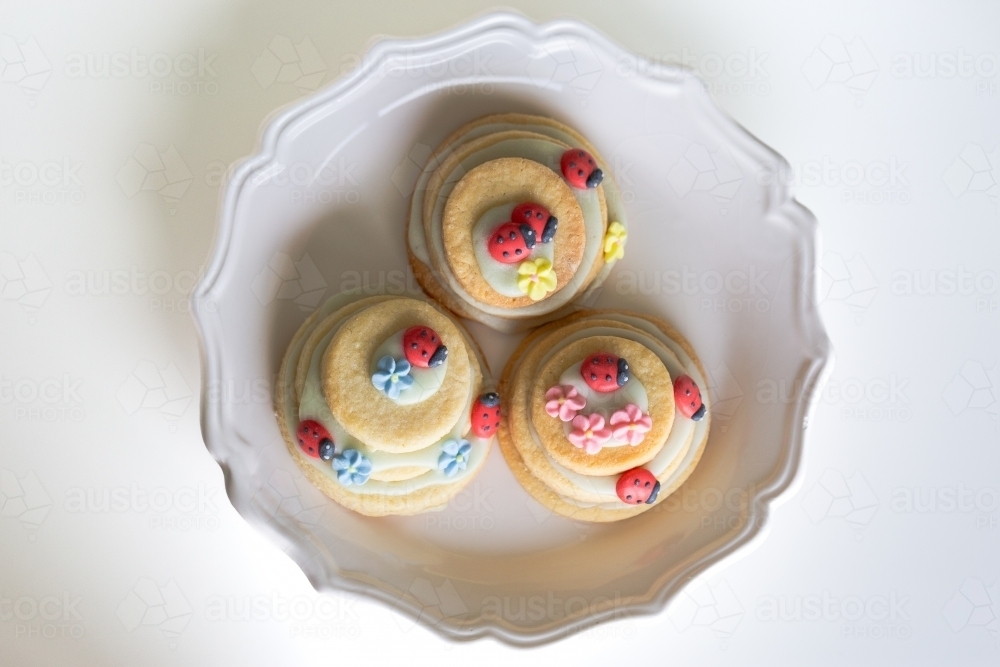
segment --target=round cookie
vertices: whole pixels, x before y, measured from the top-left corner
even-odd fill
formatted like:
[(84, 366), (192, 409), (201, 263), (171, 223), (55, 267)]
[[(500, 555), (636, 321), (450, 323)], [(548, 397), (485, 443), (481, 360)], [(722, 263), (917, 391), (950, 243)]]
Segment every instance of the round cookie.
[[(531, 414), (535, 428), (544, 448), (556, 461), (572, 471), (587, 475), (614, 475), (644, 464), (651, 460), (662, 447), (674, 422), (674, 397), (673, 386), (669, 373), (659, 358), (641, 344), (621, 337), (605, 336), (594, 336), (577, 341), (567, 346), (541, 366), (531, 394)], [(559, 383), (560, 376), (579, 361), (596, 352), (609, 352), (627, 360), (634, 380), (640, 382), (645, 390), (648, 402), (647, 412), (652, 420), (652, 426), (639, 444), (605, 447), (595, 454), (589, 454), (583, 449), (576, 447), (567, 439), (563, 422), (547, 413), (545, 395), (548, 389)]]
[[(513, 308), (529, 305), (534, 301), (527, 296), (511, 297), (500, 294), (485, 280), (474, 247), (473, 228), (485, 212), (497, 206), (525, 201), (537, 202), (546, 207), (558, 220), (558, 229), (552, 241), (554, 248), (553, 268), (557, 276), (563, 276), (552, 293), (562, 290), (569, 278), (577, 271), (582, 260), (586, 241), (586, 233), (582, 210), (568, 185), (550, 169), (536, 162), (522, 158), (499, 158), (480, 165), (463, 176), (447, 199), (442, 218), (442, 236), (448, 263), (456, 278), (469, 295), (478, 300), (492, 305)], [(506, 267), (498, 264), (497, 268), (515, 270), (510, 264)]]
[[(624, 245), (624, 225), (609, 230), (608, 203), (603, 189), (608, 186), (615, 195), (615, 221), (626, 224), (616, 184), (609, 177), (595, 187), (584, 188), (578, 184), (570, 190), (584, 207), (586, 232), (582, 262), (568, 278), (555, 266), (557, 291), (531, 290), (537, 301), (523, 296), (515, 286), (517, 276), (505, 271), (492, 271), (484, 277), (481, 268), (488, 266), (478, 242), (473, 247), (478, 254), (466, 252), (459, 260), (453, 244), (446, 249), (443, 237), (445, 210), (457, 184), (471, 171), (495, 159), (512, 158), (528, 159), (545, 167), (565, 185), (560, 159), (569, 148), (583, 148), (600, 160), (599, 153), (576, 132), (553, 120), (521, 114), (500, 114), (471, 122), (451, 134), (434, 152), (416, 183), (407, 222), (408, 256), (416, 278), (426, 291), (452, 311), (502, 331), (515, 331), (569, 314), (573, 309), (573, 300), (591, 292), (597, 282), (603, 280), (618, 254), (613, 255), (611, 264), (605, 262), (604, 245), (613, 233), (621, 236), (620, 245)], [(505, 205), (492, 208), (479, 222), (481, 227), (494, 226), (494, 216), (503, 216)], [(540, 256), (554, 258), (553, 248), (542, 248)], [(483, 239), (484, 229), (476, 228), (474, 239)], [(607, 174), (605, 162), (599, 164)], [(468, 222), (464, 234), (469, 237)]]
[[(486, 367), (481, 352), (464, 327), (455, 323), (460, 342), (452, 341), (453, 349), (460, 350), (464, 365), (468, 372), (468, 388), (461, 414), (454, 425), (452, 433), (465, 433), (473, 443), (467, 463), (455, 477), (428, 468), (435, 463), (415, 467), (404, 465), (409, 459), (433, 460), (440, 469), (439, 446), (406, 454), (379, 454), (378, 459), (400, 457), (401, 464), (375, 466), (368, 480), (355, 480), (355, 486), (341, 484), (329, 461), (317, 459), (315, 449), (308, 457), (297, 443), (299, 419), (311, 418), (301, 417), (298, 397), (305, 387), (296, 392), (296, 377), (306, 342), (312, 340), (309, 352), (314, 359), (308, 386), (314, 397), (317, 390), (317, 369), (324, 352), (317, 346), (325, 334), (334, 335), (338, 325), (343, 326), (355, 313), (366, 310), (376, 304), (392, 301), (414, 302), (432, 309), (429, 304), (399, 297), (376, 297), (354, 301), (338, 295), (332, 298), (308, 318), (296, 333), (283, 359), (275, 387), (275, 406), (280, 429), (288, 451), (309, 480), (335, 501), (348, 508), (366, 515), (409, 514), (438, 509), (469, 483), (484, 463), (489, 450), (489, 440), (483, 440), (471, 432), (469, 410), (473, 397), (481, 395), (484, 390)], [(345, 446), (338, 439), (338, 451)], [(318, 332), (320, 325), (325, 333)]]
[(657, 458), (668, 456), (669, 463), (654, 478), (660, 486), (660, 493), (651, 504), (627, 504), (616, 499), (609, 503), (606, 488), (602, 493), (590, 492), (572, 483), (570, 477), (581, 483), (588, 478), (563, 468), (563, 474), (556, 470), (557, 463), (547, 458), (544, 451), (530, 442), (531, 429), (526, 396), (535, 379), (540, 361), (546, 354), (537, 348), (551, 348), (552, 343), (588, 329), (618, 328), (623, 332), (635, 332), (663, 343), (663, 347), (683, 356), (685, 366), (702, 384), (705, 371), (690, 345), (673, 327), (657, 318), (620, 311), (608, 310), (581, 312), (545, 326), (529, 335), (513, 354), (500, 380), (500, 392), (505, 398), (508, 409), (498, 434), (502, 452), (516, 478), (535, 499), (554, 512), (576, 519), (588, 521), (616, 521), (641, 513), (660, 502), (681, 485), (697, 465), (709, 436), (710, 411), (696, 424), (679, 416), (682, 422), (675, 436), (673, 432)]
[[(526, 466), (542, 481), (561, 495), (586, 503), (597, 503), (603, 500), (602, 495), (592, 491), (585, 485), (577, 485), (572, 478), (583, 474), (566, 469), (560, 471), (556, 466), (561, 466), (533, 436), (533, 413), (531, 407), (531, 400), (541, 362), (551, 349), (563, 340), (583, 331), (599, 326), (613, 327), (625, 332), (640, 333), (638, 330), (614, 321), (600, 319), (580, 322), (577, 318), (567, 318), (544, 327), (544, 334), (520, 356), (512, 355), (511, 360), (517, 359), (508, 387), (503, 386), (512, 363), (508, 362), (501, 384), (501, 395), (505, 397), (508, 407), (505, 423), (512, 433), (514, 443)], [(562, 326), (558, 325), (571, 319), (576, 320)]]
[[(462, 335), (453, 322), (428, 304), (411, 299), (400, 298), (376, 304), (351, 317), (334, 337), (323, 358), (322, 365), (325, 393), (331, 412), (351, 435), (364, 442), (373, 449), (396, 453), (408, 452), (429, 446), (449, 432), (464, 410), (465, 397), (469, 391), (469, 364)], [(425, 401), (411, 405), (399, 406), (374, 387), (371, 381), (370, 365), (373, 354), (386, 339), (399, 331), (415, 325), (427, 325), (434, 329), (451, 352), (446, 376), (440, 388)]]

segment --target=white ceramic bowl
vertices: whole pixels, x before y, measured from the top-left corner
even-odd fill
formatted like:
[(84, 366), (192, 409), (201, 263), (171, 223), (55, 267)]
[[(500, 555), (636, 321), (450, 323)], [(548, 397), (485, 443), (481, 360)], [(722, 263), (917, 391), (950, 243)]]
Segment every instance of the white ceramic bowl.
[[(716, 108), (699, 79), (687, 70), (655, 65), (624, 51), (588, 27), (567, 21), (536, 25), (517, 15), (497, 12), (432, 38), (379, 41), (354, 72), (275, 117), (262, 136), (259, 153), (238, 168), (226, 191), (214, 256), (196, 292), (196, 314), (204, 345), (203, 433), (206, 443), (226, 473), (227, 491), (237, 511), (268, 534), (297, 562), (318, 589), (345, 589), (377, 598), (453, 639), (490, 635), (515, 644), (539, 644), (613, 617), (658, 612), (689, 578), (750, 542), (765, 523), (770, 502), (790, 484), (797, 472), (808, 408), (832, 353), (815, 305), (816, 224), (776, 174), (788, 173), (784, 161)], [(603, 153), (624, 194), (631, 227), (627, 254), (589, 305), (649, 312), (669, 319), (693, 342), (710, 374), (714, 426), (703, 460), (682, 490), (648, 513), (616, 524), (588, 525), (548, 514), (518, 486), (496, 447), (478, 479), (440, 514), (372, 519), (344, 510), (309, 485), (284, 449), (271, 407), (269, 390), (285, 347), (304, 318), (324, 299), (344, 289), (418, 290), (407, 268), (403, 225), (413, 184), (432, 147), (465, 121), (504, 110), (550, 115), (580, 129)], [(472, 326), (497, 375), (519, 337), (499, 334)]]

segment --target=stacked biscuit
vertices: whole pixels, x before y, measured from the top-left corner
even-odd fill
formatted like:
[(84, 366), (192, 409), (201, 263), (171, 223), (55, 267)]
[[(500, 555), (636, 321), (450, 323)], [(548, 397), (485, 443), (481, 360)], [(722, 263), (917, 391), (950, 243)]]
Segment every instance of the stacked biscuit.
[(316, 486), (343, 506), (367, 515), (410, 514), (441, 507), (465, 486), (483, 465), (499, 420), (499, 397), (487, 390), (492, 384), (480, 353), (468, 333), (437, 307), (417, 299), (383, 296), (360, 299), (340, 295), (329, 300), (301, 326), (288, 349), (279, 373), (275, 394), (279, 424), (292, 457)]
[(458, 314), (503, 331), (523, 330), (570, 313), (571, 304), (601, 284), (614, 262), (622, 256), (626, 237), (626, 218), (618, 190), (597, 150), (578, 132), (549, 118), (520, 114), (500, 114), (479, 119), (453, 132), (435, 151), (417, 181), (411, 205), (407, 234), (410, 263), (420, 284), (434, 298)]
[(650, 316), (610, 311), (586, 311), (548, 325), (532, 333), (515, 352), (501, 379), (500, 392), (505, 398), (505, 415), (498, 434), (503, 454), (516, 477), (530, 494), (555, 513), (582, 520), (607, 522), (627, 518), (646, 511), (678, 487), (694, 468), (707, 440), (709, 421), (701, 390), (706, 388), (704, 372), (691, 346), (669, 324)]

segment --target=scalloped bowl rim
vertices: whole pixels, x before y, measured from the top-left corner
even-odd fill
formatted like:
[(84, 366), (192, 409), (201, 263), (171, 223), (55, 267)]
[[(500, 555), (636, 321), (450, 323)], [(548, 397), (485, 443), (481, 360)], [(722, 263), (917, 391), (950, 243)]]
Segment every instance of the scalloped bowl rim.
[[(698, 75), (681, 66), (661, 65), (624, 49), (592, 27), (574, 20), (564, 19), (538, 24), (517, 13), (501, 11), (484, 14), (452, 29), (426, 37), (410, 39), (382, 38), (372, 43), (359, 67), (307, 98), (293, 102), (266, 118), (254, 155), (242, 161), (233, 172), (223, 194), (219, 222), (211, 258), (195, 290), (193, 314), (201, 341), (202, 376), (201, 427), (206, 446), (224, 472), (227, 492), (236, 509), (250, 523), (284, 543), (287, 551), (317, 590), (347, 591), (380, 601), (416, 621), (423, 621), (421, 607), (405, 597), (335, 572), (319, 572), (279, 528), (251, 511), (245, 511), (232, 492), (230, 470), (216, 439), (239, 438), (222, 420), (220, 405), (209, 400), (207, 388), (219, 380), (219, 368), (210, 361), (224, 355), (213, 324), (212, 291), (224, 270), (230, 253), (237, 203), (250, 177), (272, 164), (283, 134), (292, 122), (321, 106), (349, 93), (372, 75), (385, 56), (404, 51), (428, 55), (494, 31), (513, 30), (538, 40), (574, 36), (599, 46), (615, 56), (625, 55), (643, 63), (638, 75), (651, 82), (696, 83), (701, 109), (744, 150), (763, 151), (785, 168), (787, 161), (724, 113), (714, 104)], [(446, 618), (431, 626), (445, 638), (462, 641), (491, 636), (514, 646), (532, 646), (554, 641), (601, 622), (627, 615), (653, 615), (661, 613), (673, 597), (694, 577), (753, 550), (763, 540), (771, 508), (799, 485), (804, 435), (808, 418), (833, 367), (834, 353), (818, 310), (817, 259), (820, 241), (815, 217), (792, 197), (791, 187), (777, 178), (771, 186), (772, 216), (779, 216), (804, 235), (802, 246), (807, 255), (797, 278), (808, 287), (800, 292), (815, 296), (801, 305), (812, 352), (800, 376), (803, 384), (784, 444), (788, 455), (770, 478), (755, 488), (748, 515), (739, 532), (711, 552), (697, 555), (678, 572), (655, 579), (646, 595), (624, 608), (605, 609), (535, 633), (492, 619), (481, 619), (479, 625), (456, 625)]]

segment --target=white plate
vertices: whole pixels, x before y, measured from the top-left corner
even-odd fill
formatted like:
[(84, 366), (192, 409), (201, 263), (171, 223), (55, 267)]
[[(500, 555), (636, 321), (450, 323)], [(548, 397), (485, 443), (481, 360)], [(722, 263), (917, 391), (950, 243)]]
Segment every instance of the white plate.
[[(490, 635), (515, 644), (538, 644), (621, 615), (659, 612), (688, 579), (749, 542), (762, 529), (771, 502), (790, 484), (798, 468), (807, 412), (831, 355), (815, 298), (816, 223), (775, 174), (788, 173), (783, 160), (714, 107), (699, 78), (680, 68), (660, 67), (627, 53), (588, 27), (567, 20), (537, 26), (517, 15), (498, 12), (429, 39), (380, 41), (349, 76), (276, 116), (262, 136), (260, 152), (237, 169), (226, 192), (214, 257), (196, 292), (196, 315), (204, 341), (203, 434), (208, 447), (226, 473), (228, 493), (238, 512), (270, 535), (299, 565), (318, 589), (345, 589), (377, 598), (451, 639)], [(551, 515), (520, 489), (495, 446), (483, 474), (444, 511), (415, 517), (366, 518), (341, 508), (308, 484), (283, 446), (267, 395), (284, 349), (310, 310), (342, 288), (383, 285), (391, 292), (417, 288), (407, 269), (403, 229), (410, 191), (429, 150), (465, 121), (503, 110), (551, 115), (581, 130), (602, 151), (623, 191), (631, 225), (627, 253), (590, 305), (631, 309), (667, 317), (694, 343), (710, 375), (714, 413), (711, 440), (696, 472), (679, 492), (647, 514), (611, 525), (588, 525)], [(497, 374), (519, 338), (472, 327)]]

